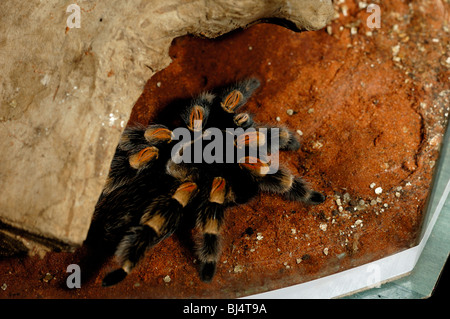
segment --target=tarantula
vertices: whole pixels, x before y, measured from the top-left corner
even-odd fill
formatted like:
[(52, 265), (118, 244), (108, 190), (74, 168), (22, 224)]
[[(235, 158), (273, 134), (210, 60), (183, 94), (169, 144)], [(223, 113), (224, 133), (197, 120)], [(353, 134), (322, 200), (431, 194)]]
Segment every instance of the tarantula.
[[(183, 126), (169, 129), (170, 123), (145, 126), (139, 125), (126, 128), (122, 135), (114, 156), (107, 181), (95, 210), (92, 229), (99, 233), (103, 241), (113, 244), (120, 267), (106, 275), (102, 281), (103, 286), (113, 285), (123, 280), (140, 261), (148, 249), (173, 234), (185, 222), (187, 215), (193, 218), (199, 234), (196, 240), (196, 253), (200, 263), (199, 275), (202, 281), (209, 282), (213, 278), (220, 253), (221, 229), (224, 223), (226, 209), (232, 206), (247, 203), (261, 191), (283, 194), (286, 199), (311, 204), (319, 204), (325, 200), (325, 196), (309, 188), (301, 178), (293, 176), (286, 168), (278, 165), (276, 156), (279, 150), (298, 150), (300, 143), (288, 128), (271, 126), (254, 122), (251, 114), (237, 112), (247, 101), (260, 84), (257, 79), (248, 79), (213, 93), (205, 92), (190, 101), (180, 113)], [(183, 134), (189, 137), (179, 141), (181, 128)], [(207, 150), (211, 156), (197, 156), (205, 154)]]

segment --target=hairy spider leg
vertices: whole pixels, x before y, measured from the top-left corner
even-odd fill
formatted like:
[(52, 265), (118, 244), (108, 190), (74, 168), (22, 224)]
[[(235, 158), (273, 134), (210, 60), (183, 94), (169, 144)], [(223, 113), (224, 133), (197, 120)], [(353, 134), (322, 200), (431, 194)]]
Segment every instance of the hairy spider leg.
[(115, 189), (123, 185), (130, 184), (143, 170), (151, 168), (159, 156), (159, 149), (161, 145), (168, 144), (172, 141), (172, 132), (162, 125), (151, 125), (147, 128), (139, 125), (133, 127), (127, 128), (122, 135), (111, 164), (109, 173), (102, 194), (107, 195)]
[(268, 174), (269, 171), (268, 164), (258, 159), (246, 157), (241, 162), (240, 167), (249, 172), (254, 179), (258, 181), (259, 189), (262, 191), (282, 194), (287, 199), (293, 201), (300, 201), (309, 204), (319, 204), (325, 201), (325, 195), (311, 189), (304, 180), (299, 177), (295, 177), (290, 171), (285, 168), (281, 167), (274, 173)]
[(227, 183), (223, 177), (215, 177), (212, 182), (210, 193), (208, 199), (202, 203), (198, 211), (197, 226), (200, 230), (200, 234), (196, 241), (196, 250), (200, 263), (200, 277), (202, 281), (209, 282), (211, 281), (215, 273), (218, 260), (219, 259), (221, 250), (220, 245), (221, 238), (220, 233), (224, 218), (225, 204), (227, 188)]
[(114, 191), (102, 196), (96, 205), (90, 230), (88, 236), (98, 239), (104, 244), (117, 246), (124, 234), (130, 226), (139, 224), (140, 219), (145, 209), (150, 205), (154, 198), (162, 194), (166, 191), (168, 192), (169, 185), (156, 185), (154, 179), (161, 179), (161, 174), (152, 173), (139, 176), (131, 184), (118, 187)]
[(235, 142), (235, 146), (239, 149), (246, 148), (250, 148), (255, 149), (260, 147), (266, 145), (267, 142), (266, 133), (258, 130), (252, 129), (237, 136)]
[(183, 120), (186, 124), (187, 128), (192, 131), (201, 131), (205, 126), (209, 117), (210, 109), (216, 96), (208, 92), (204, 92), (192, 100), (191, 104), (184, 110), (180, 113)]
[[(234, 144), (237, 150), (242, 152), (237, 152), (239, 157), (238, 161), (243, 158), (242, 154), (247, 154), (252, 157), (257, 157), (263, 161), (268, 162), (277, 163), (279, 150), (294, 150), (299, 148), (300, 144), (296, 137), (290, 130), (281, 127), (260, 126), (256, 127), (250, 127), (243, 132), (238, 134), (235, 139)], [(278, 168), (270, 165), (271, 173), (272, 173)]]
[(273, 126), (269, 125), (265, 125), (254, 123), (253, 127), (260, 133), (265, 135), (265, 139), (267, 142), (267, 148), (273, 152), (280, 150), (297, 151), (300, 147), (300, 143), (296, 136), (296, 134), (290, 130), (284, 127)]
[(89, 280), (93, 274), (91, 270), (100, 268), (109, 257), (114, 254), (117, 246), (129, 229), (133, 226), (139, 225), (141, 217), (146, 209), (153, 201), (153, 199), (163, 194), (169, 193), (173, 186), (173, 181), (165, 176), (164, 161), (158, 160), (153, 166), (154, 169), (144, 171), (133, 179), (133, 182), (116, 188), (111, 192), (102, 195), (96, 205), (91, 224), (85, 243), (87, 250), (87, 254), (84, 261), (86, 263), (84, 280)]
[(211, 109), (210, 119), (208, 123), (209, 127), (217, 127), (224, 129), (234, 127), (241, 127), (245, 128), (250, 127), (253, 122), (251, 117), (247, 114), (248, 116), (235, 117), (235, 112), (246, 103), (256, 89), (260, 86), (260, 82), (255, 78), (242, 81), (226, 87), (218, 91), (218, 97), (215, 99), (213, 107)]
[(322, 194), (309, 188), (309, 187), (305, 181), (299, 177), (294, 177), (292, 185), (287, 192), (284, 193), (285, 198), (292, 201), (301, 201), (306, 203), (315, 205), (323, 203), (325, 201), (326, 197)]
[(152, 146), (141, 149), (138, 153), (129, 155), (125, 152), (119, 149), (117, 149), (111, 164), (109, 173), (105, 183), (102, 195), (107, 195), (119, 187), (132, 183), (137, 176), (145, 170), (151, 168), (158, 158), (159, 156), (159, 148)]
[(254, 125), (253, 117), (248, 113), (246, 112), (242, 112), (244, 113), (238, 113), (233, 116), (233, 121), (236, 126), (241, 128), (246, 129)]
[[(279, 148), (282, 150), (297, 151), (300, 147), (300, 143), (296, 136), (297, 135), (290, 130), (284, 127), (278, 127), (279, 129), (277, 135), (278, 133), (277, 139), (278, 137)], [(270, 142), (272, 139), (267, 138)], [(271, 133), (274, 130), (270, 130)]]
[(153, 163), (154, 161), (158, 159), (159, 152), (158, 148), (154, 146), (150, 146), (143, 149), (137, 153), (130, 155), (128, 161), (129, 159), (129, 166), (137, 170), (141, 169), (147, 166), (148, 166), (149, 163)]
[(123, 280), (133, 269), (142, 258), (147, 250), (166, 238), (173, 234), (178, 227), (183, 215), (183, 209), (195, 195), (197, 190), (197, 185), (192, 182), (185, 182), (178, 187), (172, 196), (162, 195), (154, 200), (141, 218), (140, 225), (131, 227), (119, 244), (115, 254), (121, 266), (121, 268), (115, 270), (106, 275), (102, 283), (103, 286), (109, 286), (114, 285)]
[(158, 124), (154, 124), (147, 126), (147, 127), (141, 124), (134, 124), (126, 128), (123, 132), (119, 141), (118, 148), (130, 154), (135, 153), (148, 146), (156, 146), (162, 143), (171, 143), (172, 133), (166, 126)]
[(230, 113), (235, 113), (240, 107), (246, 103), (253, 93), (260, 85), (259, 80), (255, 78), (251, 78), (237, 83), (226, 88), (221, 92), (220, 97), (220, 105), (225, 112)]

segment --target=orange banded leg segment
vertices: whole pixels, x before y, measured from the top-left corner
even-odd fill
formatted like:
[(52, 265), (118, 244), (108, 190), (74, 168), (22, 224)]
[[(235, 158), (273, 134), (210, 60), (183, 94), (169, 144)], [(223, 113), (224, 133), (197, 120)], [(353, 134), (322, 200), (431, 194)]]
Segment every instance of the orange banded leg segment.
[(147, 147), (143, 149), (137, 153), (133, 154), (129, 157), (129, 163), (131, 167), (135, 169), (139, 169), (146, 165), (148, 163), (157, 159), (159, 154), (159, 149), (153, 146), (149, 147)]
[(105, 276), (102, 285), (107, 286), (116, 284), (125, 278), (142, 258), (147, 250), (172, 234), (177, 229), (182, 218), (183, 209), (195, 194), (197, 189), (197, 184), (190, 182), (185, 182), (179, 186), (172, 196), (162, 195), (156, 198), (147, 208), (140, 221), (140, 225), (131, 228), (122, 239), (117, 248), (115, 255), (122, 267), (117, 269)]
[(262, 191), (283, 194), (286, 199), (293, 201), (299, 201), (311, 204), (320, 204), (325, 200), (325, 196), (311, 189), (306, 182), (299, 177), (293, 176), (291, 172), (285, 168), (281, 167), (273, 174), (267, 174), (259, 179), (259, 189)]
[(207, 282), (211, 281), (215, 273), (218, 260), (220, 256), (221, 249), (220, 244), (221, 239), (220, 234), (222, 225), (224, 221), (224, 214), (225, 208), (224, 203), (226, 199), (227, 188), (226, 181), (223, 177), (215, 177), (212, 182), (209, 200), (202, 205), (200, 209), (197, 224), (201, 233), (197, 241), (197, 251), (200, 263), (200, 276), (201, 280)]
[(214, 203), (223, 204), (225, 200), (226, 190), (226, 182), (224, 178), (222, 177), (215, 177), (212, 183), (212, 186), (210, 194), (209, 201)]
[(166, 223), (166, 219), (162, 214), (158, 213), (156, 213), (156, 214), (152, 216), (145, 222), (143, 224), (148, 226), (154, 230), (157, 235), (161, 235), (163, 230)]
[(255, 148), (265, 145), (266, 141), (266, 137), (264, 133), (254, 130), (250, 130), (252, 131), (246, 132), (238, 136), (237, 137), (235, 143), (238, 148), (250, 147)]
[(160, 238), (153, 228), (146, 225), (141, 225), (130, 228), (119, 244), (115, 254), (116, 257), (119, 261), (121, 267), (107, 274), (102, 281), (102, 286), (111, 286), (116, 284), (123, 280), (129, 274), (144, 255), (147, 249), (157, 243)]
[(224, 205), (214, 202), (207, 202), (201, 209), (199, 216), (198, 225), (200, 232), (199, 236), (196, 241), (197, 253), (200, 264), (200, 277), (202, 281), (208, 282), (212, 280), (216, 270), (216, 266), (220, 256), (221, 250), (221, 238), (220, 234), (222, 225), (224, 221)]
[(225, 97), (221, 103), (222, 108), (227, 112), (230, 113), (234, 113), (237, 108), (242, 104), (243, 100), (243, 94), (238, 90), (233, 90), (226, 96)]
[(170, 143), (172, 140), (172, 131), (166, 128), (162, 127), (158, 127), (150, 126), (151, 127), (147, 128), (144, 134), (145, 139), (151, 144), (154, 144), (163, 142)]
[(280, 128), (279, 139), (279, 145), (280, 149), (287, 150), (293, 150), (291, 151), (298, 150), (300, 147), (300, 143), (297, 139), (294, 133), (289, 130), (285, 128)]
[(187, 124), (188, 128), (192, 131), (201, 131), (203, 126), (203, 123), (206, 119), (205, 113), (205, 109), (201, 106), (197, 105), (194, 105), (191, 109), (189, 115), (189, 119)]
[(174, 199), (183, 207), (185, 207), (191, 198), (195, 195), (197, 190), (197, 186), (195, 183), (191, 182), (185, 182), (179, 186), (175, 192), (172, 197)]
[(247, 113), (237, 113), (233, 118), (234, 123), (239, 127), (246, 128), (250, 127), (253, 123), (253, 120), (251, 116)]
[(196, 132), (202, 130), (206, 123), (208, 119), (211, 107), (214, 101), (215, 95), (207, 92), (204, 92), (192, 100), (191, 104), (180, 114), (182, 118), (189, 130)]
[(313, 190), (307, 185), (305, 181), (298, 177), (295, 177), (289, 190), (289, 191), (284, 194), (288, 200), (297, 201), (301, 201), (310, 204), (316, 205), (321, 203), (325, 201), (325, 196), (318, 192)]
[(221, 95), (221, 106), (224, 111), (228, 113), (235, 113), (237, 109), (244, 105), (256, 89), (260, 86), (260, 82), (255, 78), (249, 78), (233, 85), (224, 90)]
[(280, 150), (289, 150), (294, 151), (300, 149), (300, 143), (297, 138), (297, 134), (284, 127), (279, 127), (261, 126), (257, 125), (257, 130), (261, 132), (265, 137), (266, 148), (269, 153), (274, 153)]
[(239, 160), (239, 164), (241, 168), (248, 170), (251, 174), (255, 176), (260, 177), (264, 176), (268, 174), (270, 170), (270, 168), (269, 164), (264, 162), (260, 159), (256, 157), (248, 156), (245, 157)]
[(282, 167), (280, 167), (277, 171), (272, 174), (268, 174), (263, 177), (259, 180), (259, 188), (261, 191), (268, 192), (283, 194), (290, 191), (293, 185), (294, 181), (294, 177), (290, 171)]
[(137, 125), (125, 128), (124, 132), (122, 134), (118, 145), (118, 149), (122, 151), (128, 152), (130, 154), (136, 153), (144, 147), (149, 146), (157, 146), (161, 143), (170, 143), (172, 139), (172, 133), (166, 126), (158, 124), (153, 124), (146, 127), (142, 125), (137, 124)]

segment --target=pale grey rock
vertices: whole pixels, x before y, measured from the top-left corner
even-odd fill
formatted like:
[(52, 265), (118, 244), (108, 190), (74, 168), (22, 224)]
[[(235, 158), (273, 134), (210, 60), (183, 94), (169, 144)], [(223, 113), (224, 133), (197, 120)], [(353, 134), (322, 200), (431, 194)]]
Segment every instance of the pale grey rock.
[(168, 52), (172, 39), (189, 33), (205, 37), (215, 37), (241, 27), (247, 27), (262, 19), (275, 18), (288, 20), (299, 29), (312, 30), (323, 28), (333, 15), (331, 1), (304, 0), (300, 1), (222, 0), (211, 1), (207, 0), (95, 1), (80, 0), (76, 2), (80, 7), (80, 28), (67, 28), (67, 19), (72, 13), (65, 10), (75, 1), (3, 0), (0, 9), (0, 134), (0, 222), (23, 235), (28, 234), (71, 247), (80, 246), (86, 237), (95, 205), (103, 186), (116, 145), (133, 107), (148, 79), (171, 62)]

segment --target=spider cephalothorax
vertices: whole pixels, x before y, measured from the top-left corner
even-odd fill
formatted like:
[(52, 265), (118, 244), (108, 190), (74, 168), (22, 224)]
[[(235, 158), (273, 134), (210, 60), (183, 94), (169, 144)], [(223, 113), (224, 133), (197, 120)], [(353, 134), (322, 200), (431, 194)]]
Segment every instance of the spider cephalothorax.
[(300, 144), (290, 130), (254, 122), (250, 114), (237, 112), (259, 86), (259, 80), (249, 79), (213, 93), (202, 93), (179, 113), (185, 125), (170, 129), (163, 125), (136, 126), (128, 128), (124, 131), (116, 151), (106, 185), (96, 208), (93, 227), (101, 234), (102, 239), (115, 245), (115, 252), (120, 268), (108, 274), (103, 281), (104, 286), (112, 285), (122, 280), (136, 265), (148, 249), (165, 239), (176, 231), (187, 215), (194, 217), (199, 234), (196, 243), (196, 251), (200, 264), (200, 278), (204, 281), (209, 281), (213, 278), (220, 253), (220, 235), (227, 207), (247, 203), (261, 191), (283, 194), (286, 199), (311, 204), (323, 203), (325, 196), (310, 189), (302, 179), (294, 176), (277, 162), (278, 150), (297, 150)]

